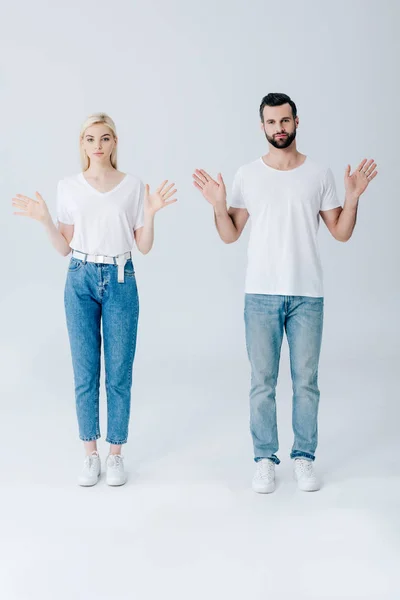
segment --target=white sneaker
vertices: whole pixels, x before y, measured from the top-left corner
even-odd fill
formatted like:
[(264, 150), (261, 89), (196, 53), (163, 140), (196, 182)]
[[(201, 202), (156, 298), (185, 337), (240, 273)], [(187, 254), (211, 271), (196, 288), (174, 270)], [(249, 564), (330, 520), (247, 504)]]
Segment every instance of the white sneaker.
[(113, 486), (120, 486), (125, 484), (127, 480), (127, 476), (124, 469), (123, 457), (120, 455), (116, 455), (110, 454), (107, 459), (106, 468), (107, 468), (106, 475), (106, 481), (108, 485)]
[(253, 478), (252, 483), (252, 487), (255, 492), (260, 493), (272, 493), (275, 489), (275, 463), (271, 460), (267, 458), (263, 458), (256, 463), (257, 465), (256, 472)]
[(93, 486), (98, 483), (101, 473), (101, 464), (99, 455), (97, 451), (95, 451), (85, 457), (83, 468), (81, 473), (78, 478), (78, 484), (81, 486), (87, 486), (85, 487)]
[(294, 474), (296, 481), (297, 479), (298, 488), (303, 491), (316, 491), (320, 489), (320, 483), (314, 471), (313, 466), (313, 461), (301, 458), (294, 459)]

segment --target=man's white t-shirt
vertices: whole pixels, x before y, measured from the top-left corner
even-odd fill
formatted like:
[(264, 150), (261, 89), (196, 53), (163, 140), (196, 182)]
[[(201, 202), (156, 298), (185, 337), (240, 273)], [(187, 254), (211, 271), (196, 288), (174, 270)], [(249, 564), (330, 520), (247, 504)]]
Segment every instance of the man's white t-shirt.
[(144, 224), (143, 208), (144, 204), (144, 185), (139, 179), (129, 174), (125, 175), (124, 179), (110, 191), (104, 193), (97, 190), (85, 179), (83, 172), (79, 174), (65, 178), (58, 183), (57, 194), (57, 217), (59, 222), (74, 225), (74, 234), (70, 244), (71, 248), (87, 254), (96, 254), (110, 256), (116, 256), (131, 250), (134, 245), (134, 231)]
[(265, 164), (262, 158), (241, 167), (236, 174), (233, 185), (231, 207), (246, 208), (251, 218), (251, 231), (248, 250), (248, 261), (245, 291), (250, 294), (263, 294), (323, 297), (323, 277), (317, 239), (320, 218), (319, 211), (325, 211), (341, 206), (337, 196), (334, 178), (330, 169), (322, 167), (307, 157), (302, 165), (294, 169), (285, 171), (275, 169)]

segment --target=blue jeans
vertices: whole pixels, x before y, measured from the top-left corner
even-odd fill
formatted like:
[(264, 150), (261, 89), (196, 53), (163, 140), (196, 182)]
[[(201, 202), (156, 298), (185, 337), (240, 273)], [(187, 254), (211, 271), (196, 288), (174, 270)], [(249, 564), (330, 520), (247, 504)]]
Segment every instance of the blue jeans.
[(101, 349), (101, 322), (104, 344), (104, 354), (107, 401), (107, 442), (118, 445), (126, 443), (128, 434), (131, 394), (133, 361), (135, 353), (139, 310), (138, 295), (135, 274), (132, 261), (128, 260), (125, 266), (125, 283), (118, 283), (117, 265), (91, 263), (71, 258), (67, 276), (64, 295), (67, 325), (70, 342), (74, 375), (76, 406), (80, 439), (87, 442), (100, 438), (99, 415), (99, 396)]
[(317, 421), (320, 393), (318, 387), (318, 369), (323, 327), (323, 297), (288, 296), (279, 295), (245, 294), (245, 307), (246, 346), (251, 367), (250, 415), (250, 426), (253, 442), (255, 460), (268, 458), (279, 464), (279, 460), (276, 454), (279, 449), (276, 413), (276, 387), (278, 376), (280, 355), (284, 329), (288, 340), (293, 393), (292, 418), (294, 441), (291, 453), (291, 458), (303, 457), (314, 461), (318, 438)]

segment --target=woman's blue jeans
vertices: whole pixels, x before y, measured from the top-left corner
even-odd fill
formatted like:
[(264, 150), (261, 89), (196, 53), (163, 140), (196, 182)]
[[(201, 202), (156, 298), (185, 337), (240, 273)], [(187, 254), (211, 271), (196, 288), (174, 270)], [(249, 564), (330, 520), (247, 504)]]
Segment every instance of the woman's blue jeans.
[(71, 258), (67, 276), (64, 295), (67, 325), (71, 349), (75, 386), (76, 407), (80, 438), (84, 441), (91, 441), (100, 438), (99, 411), (99, 397), (101, 354), (101, 339), (103, 334), (106, 391), (107, 397), (107, 442), (117, 445), (127, 443), (131, 397), (132, 375), (136, 344), (139, 309), (139, 301), (134, 269), (131, 259), (125, 264), (125, 283), (118, 283), (117, 271), (118, 267), (114, 265), (91, 263)]

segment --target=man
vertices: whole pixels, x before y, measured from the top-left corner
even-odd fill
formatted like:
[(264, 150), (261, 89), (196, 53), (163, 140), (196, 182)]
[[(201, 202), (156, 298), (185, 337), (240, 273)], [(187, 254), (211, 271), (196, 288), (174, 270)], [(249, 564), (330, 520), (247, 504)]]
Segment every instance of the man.
[(344, 242), (350, 239), (355, 226), (359, 199), (377, 173), (375, 161), (364, 159), (352, 174), (348, 164), (344, 177), (346, 194), (343, 208), (338, 200), (331, 170), (320, 166), (296, 149), (296, 136), (299, 120), (295, 103), (285, 94), (270, 93), (263, 98), (260, 108), (261, 127), (269, 144), (269, 153), (241, 167), (235, 176), (229, 210), (226, 201), (226, 189), (221, 173), (215, 181), (205, 170), (196, 170), (193, 176), (195, 185), (214, 209), (215, 223), (221, 239), (226, 243), (232, 243), (239, 238), (250, 215), (252, 224), (248, 253), (245, 302), (246, 345), (251, 366), (250, 424), (257, 467), (253, 480), (253, 490), (260, 493), (272, 493), (275, 488), (275, 465), (280, 462), (277, 456), (278, 442), (275, 399), (281, 347), (284, 330), (288, 339), (293, 393), (292, 422), (295, 439), (290, 456), (294, 461), (294, 472), (299, 488), (304, 491), (316, 491), (321, 487), (313, 468), (317, 443), (317, 417), (320, 393), (318, 387), (318, 366), (322, 335), (324, 306), (322, 272), (318, 249), (317, 238), (320, 216), (335, 239)]

